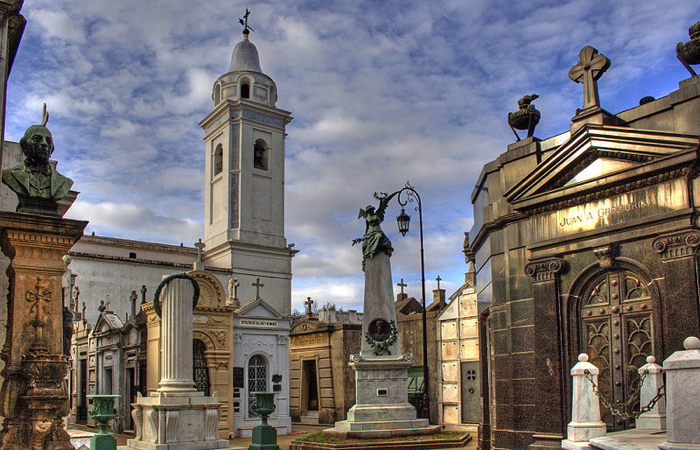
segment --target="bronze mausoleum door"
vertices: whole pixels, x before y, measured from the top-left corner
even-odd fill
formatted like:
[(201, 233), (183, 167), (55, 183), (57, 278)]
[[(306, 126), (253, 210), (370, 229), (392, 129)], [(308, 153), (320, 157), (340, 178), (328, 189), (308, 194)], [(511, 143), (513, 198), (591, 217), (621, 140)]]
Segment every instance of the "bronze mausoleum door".
[[(640, 402), (630, 400), (638, 390), (639, 384), (638, 368), (646, 363), (646, 357), (653, 354), (654, 345), (653, 300), (646, 281), (640, 276), (628, 270), (614, 269), (594, 276), (584, 289), (581, 307), (581, 318), (582, 322), (580, 348), (589, 355), (590, 361), (600, 369), (599, 382), (599, 391), (601, 396), (605, 396), (609, 402), (633, 402), (628, 408), (628, 413), (638, 409)], [(634, 427), (634, 421), (614, 417), (608, 408), (601, 404), (602, 419), (612, 431)]]

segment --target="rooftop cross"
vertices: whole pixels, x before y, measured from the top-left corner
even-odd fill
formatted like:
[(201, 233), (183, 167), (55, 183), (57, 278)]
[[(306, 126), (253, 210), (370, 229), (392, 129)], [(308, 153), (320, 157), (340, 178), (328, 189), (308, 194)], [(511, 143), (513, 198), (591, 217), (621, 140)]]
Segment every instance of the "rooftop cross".
[(400, 283), (397, 283), (397, 287), (398, 285), (401, 289), (401, 294), (404, 294), (404, 288), (407, 287), (407, 284), (405, 284), (403, 279), (402, 277)]
[(314, 302), (311, 298), (312, 297), (307, 297), (307, 301), (304, 302), (305, 307), (306, 305), (307, 315), (311, 316), (312, 314), (312, 306)]
[(248, 25), (248, 18), (250, 14), (250, 12), (246, 7), (246, 12), (243, 18), (239, 18), (239, 22), (244, 28), (243, 33), (244, 35), (248, 35), (250, 29), (250, 31), (254, 31), (254, 29)]
[(202, 242), (201, 237), (194, 245), (197, 249), (197, 262), (200, 263), (202, 262), (202, 251), (206, 244)]
[(590, 46), (584, 46), (579, 54), (579, 61), (576, 65), (572, 67), (569, 73), (569, 78), (577, 83), (583, 83), (584, 87), (584, 109), (592, 107), (600, 106), (597, 84), (596, 82), (609, 67), (611, 63), (609, 59), (603, 55), (598, 53), (596, 49)]
[(440, 281), (442, 281), (441, 277), (438, 275), (436, 279), (437, 283), (437, 288), (439, 291), (440, 287)]
[(261, 278), (257, 277), (255, 282), (251, 283), (251, 285), (256, 287), (256, 295), (255, 300), (257, 300), (261, 298), (260, 295), (260, 288), (265, 286), (263, 285), (265, 284), (260, 283), (260, 279)]

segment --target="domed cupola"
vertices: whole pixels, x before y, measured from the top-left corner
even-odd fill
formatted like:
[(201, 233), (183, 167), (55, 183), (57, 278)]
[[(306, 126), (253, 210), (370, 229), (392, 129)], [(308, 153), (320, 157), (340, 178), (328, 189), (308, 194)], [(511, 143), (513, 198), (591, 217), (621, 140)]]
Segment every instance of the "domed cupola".
[(273, 80), (262, 72), (257, 48), (249, 39), (249, 35), (252, 30), (247, 24), (247, 16), (250, 11), (246, 11), (245, 22), (242, 18), (240, 23), (244, 26), (243, 35), (243, 40), (237, 44), (234, 48), (228, 73), (222, 76), (215, 82), (212, 97), (215, 107), (227, 100), (237, 101), (244, 100), (268, 106), (274, 107), (277, 99), (277, 93), (276, 86)]
[(243, 33), (243, 40), (236, 45), (233, 51), (229, 72), (248, 71), (262, 73), (257, 50), (254, 44), (249, 41), (249, 33)]

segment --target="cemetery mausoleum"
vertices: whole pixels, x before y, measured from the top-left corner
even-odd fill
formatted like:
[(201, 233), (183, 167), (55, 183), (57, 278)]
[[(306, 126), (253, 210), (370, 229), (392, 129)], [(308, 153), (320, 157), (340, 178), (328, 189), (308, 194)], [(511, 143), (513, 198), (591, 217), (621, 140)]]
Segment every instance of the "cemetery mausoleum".
[[(569, 77), (581, 85), (584, 95), (583, 107), (574, 112), (570, 127), (558, 135), (544, 139), (534, 138), (533, 131), (540, 114), (531, 103), (534, 96), (523, 97), (520, 110), (508, 116), (513, 129), (528, 129), (528, 136), (514, 143), (484, 167), (471, 195), (475, 220), (465, 252), (475, 264), (479, 303), (486, 306), (480, 318), (482, 355), (483, 417), (480, 433), (483, 448), (514, 449), (559, 448), (571, 416), (571, 378), (568, 374), (580, 353), (588, 353), (591, 362), (600, 369), (599, 389), (611, 401), (627, 402), (639, 385), (638, 369), (650, 354), (660, 361), (683, 347), (684, 338), (700, 333), (698, 260), (700, 191), (699, 153), (700, 79), (685, 62), (693, 76), (680, 82), (678, 89), (657, 100), (641, 91), (639, 105), (614, 114), (603, 109), (606, 98), (599, 98), (597, 86), (611, 61), (588, 45), (573, 57)], [(634, 426), (631, 420), (623, 420), (604, 407), (601, 412), (609, 430), (620, 430)]]

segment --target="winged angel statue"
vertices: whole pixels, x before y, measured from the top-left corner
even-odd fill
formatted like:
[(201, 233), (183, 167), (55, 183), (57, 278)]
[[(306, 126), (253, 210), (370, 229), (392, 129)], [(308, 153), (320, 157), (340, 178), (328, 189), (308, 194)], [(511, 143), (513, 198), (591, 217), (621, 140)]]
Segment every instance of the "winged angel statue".
[(385, 193), (375, 193), (374, 196), (380, 203), (377, 209), (371, 205), (360, 209), (358, 217), (366, 219), (366, 230), (364, 236), (353, 240), (353, 245), (362, 242), (363, 262), (363, 269), (364, 271), (365, 261), (369, 258), (373, 258), (379, 254), (384, 253), (391, 257), (393, 252), (393, 248), (390, 241), (382, 230), (380, 226), (384, 219), (386, 207), (391, 199), (396, 193), (389, 195)]

